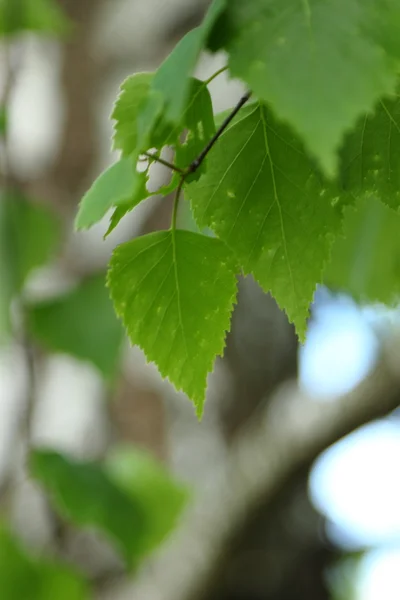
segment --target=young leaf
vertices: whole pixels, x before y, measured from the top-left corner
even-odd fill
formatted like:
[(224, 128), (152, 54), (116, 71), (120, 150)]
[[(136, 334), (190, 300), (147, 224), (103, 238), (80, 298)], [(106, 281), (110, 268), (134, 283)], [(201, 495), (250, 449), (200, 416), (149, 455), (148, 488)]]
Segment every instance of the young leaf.
[(80, 526), (93, 526), (104, 532), (112, 539), (123, 555), (128, 565), (135, 566), (157, 545), (161, 543), (174, 526), (185, 503), (186, 495), (184, 488), (177, 484), (152, 461), (141, 454), (127, 450), (115, 450), (104, 466), (94, 462), (78, 462), (53, 451), (37, 450), (31, 455), (31, 473), (47, 490), (55, 507), (63, 517)]
[(194, 403), (198, 416), (202, 414), (208, 373), (212, 370), (214, 358), (222, 353), (236, 292), (235, 261), (226, 246), (218, 240), (180, 230), (172, 230), (147, 235), (117, 247), (111, 259), (108, 283), (117, 314), (122, 318), (132, 342), (142, 348), (149, 361), (155, 362), (162, 376), (168, 377), (178, 390), (185, 392)]
[(215, 132), (215, 127), (211, 97), (205, 82), (193, 78), (190, 92), (189, 101), (186, 108), (182, 124), (189, 132), (185, 143), (177, 146), (175, 161), (177, 166), (184, 170), (199, 154), (203, 150), (207, 143), (213, 136)]
[[(106, 236), (114, 229), (125, 214), (133, 209), (143, 200), (156, 193), (168, 194), (177, 187), (180, 179), (174, 178), (171, 184), (153, 193), (148, 192), (146, 187), (148, 172), (138, 172), (133, 166), (140, 153), (154, 146), (159, 151), (166, 145), (178, 146), (180, 158), (184, 167), (191, 162), (212, 136), (215, 131), (211, 98), (205, 83), (195, 79), (191, 79), (189, 98), (179, 126), (169, 126), (159, 122), (144, 146), (140, 146), (138, 135), (138, 110), (147, 94), (152, 76), (148, 73), (141, 73), (128, 78), (123, 84), (112, 116), (115, 121), (114, 148), (120, 149), (124, 157), (101, 174), (82, 200), (75, 224), (77, 229), (87, 228), (101, 219), (110, 207), (115, 207)], [(190, 132), (190, 136), (184, 144), (180, 144), (179, 140), (184, 128)]]
[(134, 165), (134, 160), (131, 158), (122, 158), (106, 170), (98, 177), (81, 201), (75, 224), (76, 230), (88, 228), (103, 218), (109, 209), (115, 206), (130, 206), (129, 211), (150, 195), (146, 188), (147, 178), (147, 172), (138, 172)]
[(227, 0), (213, 0), (202, 24), (188, 33), (178, 44), (156, 72), (153, 79), (148, 100), (142, 108), (139, 120), (142, 140), (147, 140), (151, 134), (161, 114), (165, 123), (173, 125), (180, 125), (190, 91), (190, 77), (195, 67), (203, 47), (207, 44), (208, 38), (215, 23), (225, 8)]
[(389, 208), (374, 198), (369, 198), (346, 210), (343, 228), (343, 235), (338, 237), (333, 247), (331, 260), (325, 273), (324, 280), (327, 285), (350, 293), (358, 302), (380, 302), (390, 305), (398, 301), (400, 296), (400, 216)]
[(215, 130), (211, 98), (205, 82), (192, 78), (188, 78), (189, 92), (187, 100), (177, 125), (172, 125), (167, 122), (164, 117), (158, 119), (154, 128), (147, 131), (145, 138), (140, 134), (142, 119), (140, 112), (144, 100), (149, 94), (150, 85), (154, 75), (150, 73), (142, 73), (131, 76), (122, 84), (121, 93), (117, 101), (112, 117), (115, 121), (114, 148), (121, 150), (124, 156), (139, 154), (152, 148), (160, 150), (167, 145), (174, 146), (178, 144), (183, 131), (187, 129), (197, 141), (198, 147), (204, 147), (205, 143), (211, 138)]
[(172, 123), (179, 123), (185, 107), (190, 87), (190, 77), (196, 65), (201, 51), (206, 44), (213, 26), (225, 7), (227, 0), (213, 0), (202, 24), (197, 28), (189, 32), (177, 45), (157, 71), (152, 84), (152, 89), (162, 95), (165, 106), (165, 119)]
[(224, 134), (215, 146), (206, 172), (198, 181), (185, 186), (199, 228), (209, 227), (234, 250), (245, 273), (252, 273), (266, 292), (270, 291), (295, 325), (300, 339), (304, 339), (309, 306), (329, 255), (331, 236), (339, 231), (341, 221), (337, 190), (322, 179), (303, 150), (302, 146), (287, 128), (278, 123), (264, 107), (258, 105), (250, 115), (239, 121)]
[(147, 148), (138, 149), (138, 141), (137, 120), (140, 108), (144, 101), (147, 97), (153, 77), (153, 73), (138, 73), (128, 77), (122, 84), (111, 118), (115, 121), (114, 127), (113, 148), (122, 151), (123, 156), (128, 156), (139, 150), (147, 150)]
[(123, 330), (114, 313), (105, 284), (104, 274), (91, 278), (69, 293), (57, 299), (43, 302), (28, 307), (28, 326), (33, 336), (50, 350), (58, 352), (64, 352), (82, 360), (90, 361), (99, 369), (106, 378), (114, 376), (118, 363), (123, 337)]
[(35, 31), (53, 34), (63, 34), (69, 31), (71, 26), (70, 23), (55, 0), (0, 0), (0, 35), (10, 35), (17, 34), (24, 31)]
[[(137, 201), (132, 201), (134, 202), (124, 204), (116, 207), (110, 219), (110, 223), (107, 231), (104, 236), (105, 239), (117, 226), (122, 219), (127, 213), (131, 211), (137, 206)], [(160, 188), (153, 192), (147, 192), (149, 197), (157, 195), (165, 196), (175, 191), (179, 184), (180, 180), (179, 173), (175, 172), (172, 177), (169, 183), (161, 186)]]
[(6, 529), (1, 525), (0, 530), (0, 586), (2, 597), (6, 600), (21, 600), (29, 598), (29, 600), (71, 600), (86, 600), (90, 597), (88, 587), (78, 574), (65, 566), (55, 563), (36, 559), (27, 554)]
[(398, 95), (380, 101), (374, 111), (360, 119), (355, 129), (346, 138), (341, 153), (341, 167), (340, 176), (342, 187), (358, 198), (376, 197), (397, 211), (400, 207), (400, 99)]
[(289, 0), (282, 6), (281, 0), (230, 0), (213, 38), (220, 37), (229, 54), (229, 64), (232, 75), (245, 81), (257, 96), (268, 103), (278, 117), (292, 125), (305, 141), (306, 145), (317, 158), (327, 174), (332, 175), (336, 172), (338, 163), (336, 155), (345, 132), (351, 128), (359, 116), (372, 108), (379, 98), (395, 89), (400, 53), (400, 14), (398, 0)]

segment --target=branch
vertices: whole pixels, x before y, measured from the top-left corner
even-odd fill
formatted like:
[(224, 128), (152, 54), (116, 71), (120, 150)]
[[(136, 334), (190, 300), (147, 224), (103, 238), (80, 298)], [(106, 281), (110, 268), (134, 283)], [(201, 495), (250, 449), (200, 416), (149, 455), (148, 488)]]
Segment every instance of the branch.
[(187, 517), (185, 524), (176, 534), (147, 574), (138, 579), (129, 598), (136, 599), (150, 597), (154, 600), (198, 600), (207, 596), (217, 575), (232, 540), (244, 526), (247, 519), (261, 502), (265, 505), (273, 501), (294, 473), (313, 462), (322, 451), (363, 424), (384, 416), (397, 408), (400, 402), (400, 334), (385, 343), (380, 357), (372, 373), (353, 391), (336, 400), (320, 402), (306, 396), (298, 390), (286, 397), (277, 398), (261, 414), (257, 415), (252, 424), (238, 439), (225, 463), (215, 468), (210, 485), (204, 487), (204, 491)]

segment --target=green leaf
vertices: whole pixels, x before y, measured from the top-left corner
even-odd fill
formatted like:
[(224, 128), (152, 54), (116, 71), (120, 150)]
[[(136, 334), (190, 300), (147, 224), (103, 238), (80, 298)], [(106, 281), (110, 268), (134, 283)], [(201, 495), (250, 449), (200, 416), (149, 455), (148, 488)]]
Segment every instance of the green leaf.
[(252, 273), (265, 291), (270, 291), (295, 325), (300, 339), (304, 340), (309, 309), (317, 283), (321, 282), (323, 269), (328, 258), (333, 235), (340, 231), (341, 213), (338, 190), (323, 180), (290, 130), (278, 123), (264, 107), (259, 106), (248, 116), (238, 122), (223, 135), (213, 149), (208, 169), (199, 181), (185, 186), (199, 228), (209, 227), (234, 250), (245, 273)]
[(61, 9), (58, 2), (54, 0), (0, 0), (0, 35), (12, 35), (26, 31), (30, 31), (61, 35), (70, 32), (71, 25)]
[(178, 390), (185, 392), (194, 403), (199, 417), (202, 413), (208, 373), (212, 370), (214, 360), (223, 350), (236, 291), (236, 263), (229, 251), (222, 242), (189, 232), (177, 230), (160, 232), (144, 236), (116, 247), (111, 260), (108, 283), (117, 314), (122, 318), (132, 342), (142, 348), (149, 361), (155, 362), (162, 376), (168, 377)]
[(101, 465), (93, 462), (77, 462), (51, 450), (37, 450), (32, 453), (30, 461), (31, 473), (46, 489), (49, 493), (54, 506), (64, 518), (79, 526), (93, 526), (106, 533), (119, 548), (128, 564), (132, 564), (141, 553), (141, 544), (140, 539), (143, 534), (144, 522), (143, 515), (140, 505), (136, 503), (119, 487), (112, 481)]
[(78, 574), (65, 566), (52, 562), (47, 562), (34, 558), (27, 554), (6, 529), (1, 525), (0, 530), (0, 587), (4, 600), (53, 600), (85, 600), (89, 598), (88, 587)]
[(173, 123), (179, 123), (186, 104), (190, 88), (190, 77), (197, 63), (200, 53), (207, 42), (210, 33), (217, 19), (225, 8), (226, 0), (213, 0), (202, 24), (197, 28), (189, 32), (178, 44), (156, 72), (152, 85), (152, 89), (161, 94), (165, 105), (165, 119)]
[(129, 566), (137, 566), (139, 560), (146, 556), (156, 545), (160, 544), (173, 527), (184, 505), (186, 494), (181, 486), (177, 485), (150, 460), (137, 453), (126, 450), (115, 451), (104, 466), (94, 462), (79, 462), (52, 451), (36, 450), (31, 456), (31, 473), (49, 492), (53, 504), (63, 517), (80, 526), (92, 526), (104, 532), (117, 546)]
[(0, 201), (0, 338), (7, 335), (10, 330), (9, 307), (13, 298), (20, 293), (29, 274), (36, 268), (41, 266), (49, 261), (55, 253), (60, 240), (60, 223), (53, 213), (45, 207), (33, 202), (15, 191), (3, 194)]
[[(255, 100), (250, 100), (244, 105), (231, 121), (225, 130), (226, 131), (234, 125), (239, 121), (246, 117), (253, 112), (256, 106), (259, 103)], [(229, 117), (233, 109), (229, 108), (215, 115), (215, 125), (218, 130), (228, 116)]]
[(144, 150), (144, 148), (138, 149), (138, 142), (137, 119), (142, 104), (147, 97), (153, 77), (153, 73), (138, 73), (128, 77), (122, 84), (111, 118), (115, 121), (114, 127), (113, 148), (118, 149), (122, 151), (123, 156), (128, 156), (138, 150)]
[(9, 193), (3, 198), (4, 208), (4, 216), (3, 227), (7, 229), (4, 239), (8, 239), (8, 258), (12, 267), (14, 276), (15, 290), (20, 292), (28, 275), (36, 268), (46, 263), (53, 257), (58, 246), (61, 232), (60, 223), (53, 212), (44, 206), (32, 201), (18, 193)]
[[(115, 121), (114, 130), (114, 148), (121, 150), (124, 156), (137, 155), (151, 148), (155, 148), (159, 151), (166, 145), (174, 146), (178, 145), (182, 132), (186, 129), (190, 131), (198, 146), (205, 143), (213, 136), (215, 129), (211, 98), (205, 82), (192, 78), (188, 79), (189, 92), (188, 97), (177, 124), (169, 124), (163, 115), (155, 123), (154, 128), (147, 131), (145, 137), (139, 134), (143, 117), (139, 114), (145, 98), (149, 95), (150, 85), (153, 78), (153, 73), (140, 73), (130, 77), (121, 85), (121, 92), (115, 106), (112, 117)], [(158, 103), (153, 107), (158, 111)]]
[(126, 492), (132, 500), (138, 502), (145, 517), (146, 526), (141, 539), (143, 553), (147, 554), (157, 547), (164, 538), (176, 527), (178, 519), (189, 498), (188, 489), (174, 481), (168, 473), (148, 454), (126, 446), (114, 449), (106, 459), (105, 468), (111, 479)]
[(177, 166), (184, 170), (200, 153), (215, 133), (215, 127), (211, 97), (205, 82), (193, 78), (190, 93), (189, 101), (185, 111), (182, 126), (188, 129), (189, 133), (184, 143), (177, 146), (175, 161)]
[[(88, 228), (101, 219), (111, 207), (115, 207), (106, 236), (114, 229), (122, 218), (142, 201), (157, 193), (165, 194), (175, 190), (179, 181), (175, 177), (171, 184), (153, 193), (148, 192), (146, 185), (149, 171), (138, 172), (133, 166), (141, 153), (153, 147), (160, 151), (164, 145), (176, 145), (180, 151), (179, 157), (186, 162), (183, 166), (187, 166), (206, 144), (215, 131), (211, 98), (205, 83), (195, 79), (191, 79), (189, 99), (179, 126), (170, 126), (160, 123), (147, 141), (148, 146), (139, 146), (138, 131), (138, 109), (147, 93), (152, 74), (142, 73), (128, 78), (122, 85), (121, 92), (112, 115), (115, 122), (114, 148), (122, 150), (123, 158), (102, 173), (82, 199), (75, 224), (77, 229)], [(190, 130), (190, 138), (181, 145), (179, 139), (184, 129)]]
[(147, 178), (147, 171), (141, 172), (136, 171), (132, 158), (122, 158), (107, 169), (98, 177), (81, 201), (75, 224), (76, 230), (88, 228), (103, 218), (109, 209), (116, 206), (130, 206), (129, 211), (150, 195), (146, 188)]
[(226, 0), (213, 0), (202, 24), (185, 35), (155, 73), (151, 86), (148, 99), (142, 107), (139, 119), (139, 138), (144, 143), (155, 129), (156, 124), (162, 115), (164, 123), (174, 125), (180, 124), (190, 94), (191, 76), (203, 48), (207, 43), (211, 31), (215, 23), (225, 8)]
[[(105, 238), (114, 230), (125, 215), (131, 211), (138, 205), (135, 201), (130, 203), (121, 205), (116, 207), (110, 219), (110, 223), (107, 231), (104, 236)], [(178, 186), (180, 181), (180, 175), (175, 171), (169, 183), (162, 186), (154, 192), (148, 192), (148, 197), (159, 195), (165, 196), (170, 194), (175, 191)]]
[(28, 326), (33, 336), (50, 350), (69, 354), (79, 359), (92, 362), (102, 373), (107, 379), (114, 375), (118, 365), (123, 337), (123, 330), (114, 313), (105, 284), (104, 274), (86, 280), (71, 292), (54, 300), (46, 301), (33, 305), (28, 306)]
[(352, 127), (359, 116), (371, 109), (380, 97), (395, 90), (400, 56), (400, 8), (397, 0), (287, 0), (282, 7), (282, 0), (231, 0), (227, 5), (227, 10), (214, 35), (229, 52), (229, 68), (233, 76), (243, 79), (257, 96), (269, 104), (279, 118), (291, 124), (302, 137), (310, 150), (318, 159), (327, 174), (333, 175), (338, 167), (337, 152), (345, 133)]
[(358, 302), (380, 302), (390, 305), (398, 302), (400, 295), (400, 215), (395, 212), (374, 198), (369, 198), (358, 203), (357, 208), (351, 207), (346, 210), (342, 236), (337, 239), (332, 250), (332, 257), (325, 274), (324, 280), (327, 285), (344, 291), (351, 294)]
[(358, 198), (377, 197), (395, 210), (400, 209), (400, 99), (398, 95), (381, 100), (374, 111), (361, 118), (353, 132), (347, 136), (341, 152), (341, 165), (340, 178), (343, 189), (348, 191)]

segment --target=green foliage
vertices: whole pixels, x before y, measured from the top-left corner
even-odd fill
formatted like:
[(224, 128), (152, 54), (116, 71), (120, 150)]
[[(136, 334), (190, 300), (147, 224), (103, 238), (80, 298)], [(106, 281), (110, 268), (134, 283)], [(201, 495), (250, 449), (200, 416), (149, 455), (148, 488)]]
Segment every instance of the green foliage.
[(352, 208), (347, 209), (343, 230), (343, 235), (336, 240), (332, 253), (332, 258), (325, 274), (325, 282), (332, 287), (349, 292), (360, 302), (381, 302), (389, 305), (397, 303), (400, 293), (400, 215), (373, 198), (369, 198), (358, 205), (356, 209)]
[(70, 30), (71, 25), (60, 8), (59, 3), (54, 0), (0, 0), (0, 35), (13, 35), (27, 31), (31, 31), (58, 35), (66, 33)]
[[(305, 339), (309, 308), (317, 285), (323, 283), (351, 294), (360, 302), (398, 303), (400, 292), (400, 114), (399, 80), (400, 62), (400, 3), (390, 0), (213, 0), (201, 25), (185, 35), (155, 73), (137, 73), (124, 80), (111, 115), (114, 123), (113, 150), (121, 153), (118, 161), (103, 172), (83, 197), (76, 219), (76, 229), (87, 229), (113, 210), (107, 235), (127, 213), (150, 196), (176, 194), (170, 229), (138, 238), (115, 248), (110, 262), (106, 290), (104, 275), (94, 276), (62, 296), (39, 303), (26, 303), (25, 282), (33, 270), (51, 261), (60, 237), (59, 223), (48, 210), (13, 190), (12, 174), (4, 167), (0, 204), (0, 340), (11, 333), (11, 308), (15, 308), (33, 342), (55, 352), (64, 352), (93, 363), (108, 380), (117, 374), (124, 331), (114, 312), (121, 318), (130, 337), (167, 378), (193, 401), (199, 418), (202, 414), (207, 381), (216, 356), (222, 355), (235, 299), (237, 275), (252, 273), (265, 291), (272, 294), (294, 324), (301, 341)], [(147, 456), (122, 447), (107, 456), (103, 463), (76, 461), (51, 451), (34, 451), (30, 460), (32, 475), (46, 488), (57, 511), (76, 526), (97, 528), (112, 540), (129, 566), (135, 566), (170, 533), (186, 503), (188, 493)], [(62, 566), (32, 559), (5, 530), (0, 529), (0, 590), (9, 598), (84, 600), (89, 593), (79, 577)], [(0, 36), (9, 38), (29, 31), (60, 35), (71, 29), (56, 0), (0, 0)], [(229, 74), (248, 86), (251, 101), (214, 117), (208, 83), (192, 77), (199, 57), (204, 50), (226, 50)], [(169, 182), (154, 193), (147, 190), (151, 164), (159, 162), (171, 170)], [(0, 107), (0, 137), (6, 139), (8, 106)], [(190, 232), (176, 228), (178, 213), (182, 223)], [(170, 163), (163, 158), (168, 147)], [(183, 205), (182, 191), (189, 201)]]
[(114, 313), (105, 285), (104, 273), (86, 280), (70, 292), (53, 300), (48, 300), (27, 306), (27, 321), (30, 330), (35, 339), (43, 343), (48, 349), (69, 354), (80, 359), (90, 361), (109, 379), (115, 374), (118, 364), (123, 337), (123, 330)]
[(8, 123), (8, 116), (6, 107), (2, 106), (0, 106), (0, 138), (4, 138), (5, 137), (7, 133)]
[(317, 157), (327, 174), (334, 175), (338, 167), (337, 153), (344, 134), (355, 122), (360, 115), (371, 109), (380, 97), (395, 90), (400, 54), (400, 9), (398, 0), (288, 0), (283, 7), (281, 0), (230, 0), (225, 16), (214, 33), (215, 45), (222, 46), (228, 51), (231, 74), (246, 82), (258, 97), (270, 105), (278, 117), (290, 123), (301, 136), (312, 153)]
[(77, 229), (83, 229), (88, 228), (103, 218), (107, 211), (114, 206), (123, 208), (128, 207), (132, 208), (149, 195), (146, 189), (147, 176), (145, 172), (139, 173), (131, 159), (127, 158), (122, 158), (103, 172), (82, 199), (75, 223)]
[(85, 600), (89, 598), (87, 586), (80, 577), (71, 570), (58, 564), (35, 559), (28, 555), (5, 528), (1, 525), (0, 530), (0, 586), (2, 598), (6, 600), (55, 600)]
[[(99, 219), (107, 208), (115, 206), (109, 231), (139, 202), (146, 198), (147, 167), (140, 176), (144, 184), (136, 197), (134, 187), (139, 177), (134, 166), (142, 154), (152, 151), (150, 162), (157, 161), (164, 146), (173, 148), (173, 175), (169, 185), (157, 191), (163, 196), (178, 189), (170, 232), (138, 239), (117, 249), (112, 257), (109, 279), (111, 296), (134, 344), (138, 344), (166, 377), (193, 400), (200, 416), (203, 405), (206, 379), (216, 355), (222, 352), (231, 308), (233, 274), (252, 273), (265, 291), (270, 291), (295, 325), (300, 340), (304, 341), (309, 309), (317, 285), (327, 281), (367, 301), (395, 302), (398, 297), (396, 219), (378, 200), (397, 211), (400, 203), (400, 108), (397, 91), (400, 62), (400, 9), (397, 0), (312, 0), (280, 2), (276, 0), (213, 1), (203, 23), (184, 37), (155, 73), (139, 73), (125, 80), (112, 115), (115, 122), (114, 149), (120, 150), (124, 160), (132, 160), (134, 178), (120, 194), (124, 179), (108, 186), (100, 179), (80, 207), (90, 214), (85, 226)], [(191, 78), (199, 54), (203, 48), (227, 50), (229, 72), (249, 86), (253, 97), (223, 129), (224, 120), (234, 114), (229, 110), (213, 118), (208, 83)], [(189, 199), (196, 225), (187, 213), (184, 220), (193, 228), (216, 235), (227, 246), (220, 246), (222, 255), (202, 264), (175, 225), (181, 188)], [(386, 236), (392, 240), (361, 255), (360, 248)], [(368, 210), (376, 211), (376, 230), (365, 230)], [(207, 258), (210, 239), (196, 235), (196, 243)], [(378, 256), (391, 254), (384, 268), (378, 273)], [(205, 288), (213, 299), (212, 309), (203, 300)], [(216, 282), (221, 273), (232, 282), (227, 286)], [(205, 308), (214, 316), (205, 321)], [(352, 271), (361, 269), (354, 281)]]
[(60, 225), (54, 214), (44, 207), (35, 203), (16, 192), (2, 193), (0, 200), (0, 278), (1, 282), (0, 293), (0, 339), (9, 333), (10, 327), (10, 318), (9, 313), (11, 300), (21, 292), (28, 275), (36, 268), (41, 266), (50, 260), (58, 247), (60, 235)]
[[(171, 125), (162, 120), (158, 120), (154, 128), (149, 130), (146, 139), (141, 138), (135, 125), (140, 116), (139, 110), (148, 91), (154, 74), (140, 73), (125, 79), (111, 117), (115, 120), (113, 143), (114, 149), (121, 150), (122, 158), (102, 173), (82, 199), (75, 224), (77, 229), (85, 229), (99, 221), (111, 208), (115, 207), (106, 236), (112, 231), (123, 217), (143, 200), (152, 195), (146, 188), (148, 177), (148, 166), (140, 171), (136, 169), (136, 162), (139, 156), (153, 147), (160, 153), (164, 146), (174, 146), (177, 153), (177, 166), (180, 162), (183, 166), (192, 161), (215, 133), (215, 127), (211, 99), (206, 84), (194, 78), (189, 80), (189, 95), (178, 125)], [(170, 185), (155, 192), (164, 194), (171, 193), (178, 185), (179, 179), (173, 178)], [(188, 132), (186, 138), (182, 143), (181, 138), (184, 131)]]
[(121, 150), (123, 156), (129, 156), (137, 150), (138, 142), (138, 133), (136, 123), (141, 106), (148, 96), (150, 87), (153, 77), (153, 73), (138, 73), (129, 77), (122, 83), (119, 96), (116, 103), (112, 114), (112, 118), (115, 122), (114, 129), (113, 145), (114, 149)]
[(145, 524), (141, 538), (141, 552), (146, 555), (159, 545), (162, 540), (175, 528), (177, 521), (189, 499), (189, 492), (184, 486), (174, 481), (168, 473), (146, 453), (133, 450), (125, 446), (114, 449), (106, 458), (105, 467), (109, 475), (116, 485), (120, 486), (134, 502), (140, 504)]
[(199, 227), (209, 227), (235, 251), (245, 274), (252, 273), (266, 291), (270, 291), (294, 323), (301, 340), (305, 337), (307, 312), (314, 293), (316, 281), (320, 281), (329, 253), (333, 232), (340, 230), (340, 213), (337, 201), (338, 191), (334, 185), (330, 185), (316, 172), (313, 164), (304, 152), (302, 145), (292, 132), (275, 120), (270, 112), (261, 106), (256, 106), (248, 116), (240, 120), (223, 135), (213, 151), (213, 161), (199, 181), (188, 185), (186, 189)]
[(341, 152), (340, 182), (344, 189), (350, 192), (359, 199), (367, 198), (373, 195), (397, 211), (400, 205), (400, 98), (396, 95), (381, 100), (373, 112), (368, 113), (361, 118), (352, 132), (347, 136)]
[(227, 0), (213, 0), (208, 12), (201, 26), (189, 32), (177, 45), (157, 71), (152, 82), (147, 103), (143, 107), (140, 124), (144, 136), (153, 129), (157, 120), (161, 115), (166, 122), (175, 125), (180, 125), (190, 89), (190, 77), (195, 67), (201, 51), (208, 41), (209, 36), (213, 26), (227, 4)]
[(162, 542), (173, 526), (185, 503), (186, 491), (166, 475), (156, 463), (139, 453), (125, 449), (116, 451), (105, 465), (93, 462), (78, 462), (53, 451), (37, 450), (31, 455), (30, 465), (32, 474), (48, 491), (54, 506), (64, 518), (79, 526), (91, 526), (103, 532), (112, 540), (123, 556), (128, 566), (137, 566), (138, 562), (156, 545)]
[(236, 292), (235, 261), (228, 249), (221, 241), (185, 231), (172, 230), (148, 235), (118, 246), (111, 259), (108, 283), (117, 314), (122, 318), (132, 341), (143, 349), (148, 360), (156, 363), (163, 377), (168, 377), (177, 389), (184, 391), (194, 402), (199, 416), (202, 412), (205, 395), (207, 375), (211, 371), (215, 356), (223, 353), (225, 333), (228, 328)]

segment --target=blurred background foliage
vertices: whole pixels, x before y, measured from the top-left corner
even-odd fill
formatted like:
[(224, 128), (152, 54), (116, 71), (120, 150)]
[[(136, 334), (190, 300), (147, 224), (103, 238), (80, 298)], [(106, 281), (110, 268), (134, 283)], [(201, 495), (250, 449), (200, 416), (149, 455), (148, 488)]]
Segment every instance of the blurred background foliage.
[[(196, 537), (179, 547), (180, 531), (190, 530), (190, 512), (196, 500), (204, 514), (224, 508), (225, 496), (204, 503), (244, 431), (250, 432), (264, 410), (301, 392), (313, 396), (316, 402), (329, 402), (357, 385), (373, 367), (382, 341), (397, 324), (397, 311), (361, 310), (351, 301), (321, 288), (316, 295), (307, 344), (299, 348), (292, 328), (274, 302), (250, 279), (242, 280), (225, 357), (218, 361), (210, 379), (205, 417), (199, 425), (190, 404), (161, 379), (136, 348), (130, 348), (104, 286), (105, 270), (111, 250), (118, 242), (169, 226), (172, 200), (155, 197), (129, 214), (106, 239), (107, 219), (88, 232), (76, 234), (72, 229), (78, 202), (96, 175), (112, 161), (110, 113), (121, 81), (130, 73), (155, 69), (185, 32), (199, 23), (209, 2), (201, 0), (0, 0), (1, 71), (0, 122), (1, 177), (0, 227), (0, 594), (6, 600), (141, 598), (148, 600), (178, 598), (187, 556), (196, 552)], [(400, 528), (397, 474), (400, 455), (400, 434), (397, 414), (371, 428), (362, 429), (326, 451), (314, 464), (302, 465), (283, 483), (272, 501), (261, 498), (233, 528), (232, 541), (211, 577), (203, 581), (195, 598), (237, 600), (370, 600), (399, 598)], [(243, 89), (225, 74), (211, 84), (215, 113), (234, 106)], [(205, 79), (225, 64), (224, 55), (203, 55), (195, 75)], [(154, 164), (150, 183), (155, 189), (169, 180), (165, 170)], [(182, 204), (181, 225), (195, 228), (188, 207)], [(374, 285), (378, 285), (382, 265), (378, 257), (372, 264)], [(387, 269), (397, 269), (396, 247)], [(366, 218), (375, 210), (373, 205), (365, 207)], [(178, 543), (179, 553), (169, 551)], [(330, 278), (335, 285), (334, 265)]]

